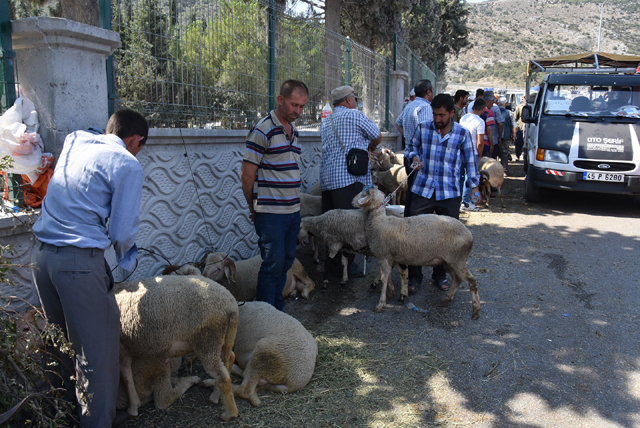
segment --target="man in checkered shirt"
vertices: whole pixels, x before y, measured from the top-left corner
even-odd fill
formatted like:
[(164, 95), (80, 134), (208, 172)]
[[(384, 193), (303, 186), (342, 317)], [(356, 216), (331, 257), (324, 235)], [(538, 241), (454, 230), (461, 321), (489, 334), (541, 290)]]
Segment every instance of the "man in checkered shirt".
[[(411, 188), (412, 196), (411, 206), (405, 213), (405, 218), (423, 214), (436, 214), (449, 216), (458, 219), (461, 200), (460, 172), (466, 169), (467, 175), (466, 185), (472, 188), (472, 194), (478, 191), (479, 177), (477, 162), (472, 139), (468, 130), (453, 121), (454, 107), (453, 98), (448, 94), (439, 94), (432, 100), (433, 121), (422, 122), (407, 147), (411, 162), (416, 170), (414, 183)], [(432, 277), (435, 285), (442, 290), (447, 290), (449, 286), (445, 268), (441, 265), (434, 267)], [(422, 281), (422, 266), (409, 266), (409, 291), (417, 289)]]
[[(351, 204), (352, 199), (361, 191), (364, 186), (372, 184), (370, 169), (370, 164), (366, 175), (358, 176), (351, 175), (347, 170), (346, 155), (350, 149), (356, 148), (372, 152), (381, 141), (382, 136), (377, 126), (361, 112), (357, 108), (358, 102), (353, 88), (349, 86), (342, 86), (331, 91), (331, 97), (334, 108), (333, 114), (323, 120), (321, 127), (322, 150), (321, 167), (322, 209), (323, 213), (333, 209), (355, 209)], [(353, 256), (349, 261), (353, 262)]]

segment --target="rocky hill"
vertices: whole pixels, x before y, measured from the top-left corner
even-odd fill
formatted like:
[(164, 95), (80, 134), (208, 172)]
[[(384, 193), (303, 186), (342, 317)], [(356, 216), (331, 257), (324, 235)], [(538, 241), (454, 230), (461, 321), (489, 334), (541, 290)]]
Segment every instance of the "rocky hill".
[(597, 50), (601, 5), (604, 1), (602, 32), (599, 50), (612, 53), (640, 55), (640, 1), (634, 0), (491, 0), (487, 2), (472, 4), (468, 24), (472, 46), (457, 57), (448, 58), (446, 79), (450, 88), (463, 86), (524, 87), (525, 65), (529, 59), (578, 53)]

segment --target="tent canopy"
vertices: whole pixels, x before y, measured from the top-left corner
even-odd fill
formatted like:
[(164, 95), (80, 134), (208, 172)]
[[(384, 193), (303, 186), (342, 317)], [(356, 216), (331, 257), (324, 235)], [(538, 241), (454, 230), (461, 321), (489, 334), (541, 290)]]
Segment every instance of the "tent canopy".
[(609, 68), (632, 68), (635, 70), (640, 63), (640, 56), (614, 54), (603, 52), (585, 52), (587, 53), (577, 54), (546, 58), (536, 59), (529, 61), (527, 71), (528, 76), (534, 72), (543, 72), (549, 69), (560, 68), (559, 66), (567, 65), (571, 64), (570, 68), (580, 68), (597, 69), (602, 67)]

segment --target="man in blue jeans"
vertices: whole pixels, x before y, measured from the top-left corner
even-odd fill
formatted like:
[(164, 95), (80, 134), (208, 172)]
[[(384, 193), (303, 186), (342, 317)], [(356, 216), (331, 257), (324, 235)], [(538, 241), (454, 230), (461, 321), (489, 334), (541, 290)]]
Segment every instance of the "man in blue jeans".
[(293, 124), (294, 120), (302, 113), (308, 97), (308, 88), (304, 83), (296, 80), (287, 80), (281, 85), (280, 93), (277, 97), (278, 107), (272, 111), (255, 125), (248, 134), (241, 173), (242, 189), (250, 211), (250, 218), (254, 223), (259, 239), (258, 243), (263, 261), (259, 272), (256, 301), (266, 301), (282, 312), (285, 305), (282, 293), (286, 280), (287, 273), (294, 261), (301, 219), (300, 214), (300, 156), (301, 150), (297, 131)]

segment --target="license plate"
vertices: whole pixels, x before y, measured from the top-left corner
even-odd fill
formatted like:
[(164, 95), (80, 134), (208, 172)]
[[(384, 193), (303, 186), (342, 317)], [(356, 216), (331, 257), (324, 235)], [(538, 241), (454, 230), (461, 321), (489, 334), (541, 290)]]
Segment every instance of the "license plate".
[(597, 172), (584, 172), (583, 175), (583, 180), (597, 181), (618, 182), (624, 182), (624, 174), (603, 173)]

